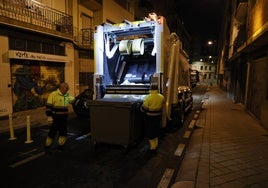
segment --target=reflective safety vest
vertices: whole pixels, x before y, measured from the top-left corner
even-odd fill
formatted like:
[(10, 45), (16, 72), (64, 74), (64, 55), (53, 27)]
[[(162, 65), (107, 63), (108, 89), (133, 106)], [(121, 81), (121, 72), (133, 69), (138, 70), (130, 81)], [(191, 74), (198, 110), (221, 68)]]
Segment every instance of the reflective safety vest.
[(161, 115), (162, 111), (163, 104), (165, 100), (164, 96), (162, 94), (158, 93), (158, 90), (150, 90), (149, 96), (148, 94), (144, 99), (141, 110), (146, 113), (146, 115), (152, 116), (156, 116)]
[(68, 93), (67, 93), (64, 95), (61, 93), (59, 89), (56, 90), (49, 94), (46, 105), (46, 114), (47, 116), (58, 115), (67, 115), (68, 113), (68, 108), (69, 104), (73, 102), (74, 101), (74, 97), (73, 97)]

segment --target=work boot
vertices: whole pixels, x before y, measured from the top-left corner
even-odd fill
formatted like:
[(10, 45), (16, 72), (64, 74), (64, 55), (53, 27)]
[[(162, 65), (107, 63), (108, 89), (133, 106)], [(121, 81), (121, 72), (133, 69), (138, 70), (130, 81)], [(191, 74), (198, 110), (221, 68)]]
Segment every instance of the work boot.
[(149, 141), (150, 150), (156, 149), (155, 148), (155, 143), (153, 139), (149, 139), (148, 141)]
[(47, 137), (45, 141), (44, 147), (46, 155), (47, 154), (51, 154), (51, 150), (50, 149), (53, 142), (53, 139), (48, 136)]
[(66, 136), (59, 136), (58, 140), (58, 144), (57, 149), (60, 153), (61, 152), (63, 151), (63, 148), (66, 142), (67, 138)]

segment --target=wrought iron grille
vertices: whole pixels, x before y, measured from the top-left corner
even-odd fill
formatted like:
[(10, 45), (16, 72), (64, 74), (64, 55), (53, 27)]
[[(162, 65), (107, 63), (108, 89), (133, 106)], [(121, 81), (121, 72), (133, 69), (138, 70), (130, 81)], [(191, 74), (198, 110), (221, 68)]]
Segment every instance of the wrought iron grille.
[(72, 35), (73, 33), (73, 21), (72, 16), (69, 15), (52, 8), (33, 0), (0, 0), (0, 16), (1, 16), (15, 20), (39, 26), (49, 29), (58, 31), (63, 33)]

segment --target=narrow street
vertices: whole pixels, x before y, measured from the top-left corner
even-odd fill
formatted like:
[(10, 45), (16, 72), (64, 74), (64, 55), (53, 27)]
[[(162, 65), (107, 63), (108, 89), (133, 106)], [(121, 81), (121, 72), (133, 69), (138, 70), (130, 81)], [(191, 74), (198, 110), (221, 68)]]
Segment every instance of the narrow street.
[(43, 143), (48, 131), (48, 126), (32, 128), (32, 143), (26, 144), (25, 130), (16, 130), (16, 140), (10, 141), (8, 132), (0, 135), (0, 148), (2, 152), (0, 163), (2, 173), (1, 178), (2, 187), (18, 187), (22, 186), (27, 187), (108, 187), (157, 187), (161, 182), (164, 175), (170, 174), (170, 182), (174, 181), (175, 176), (180, 166), (183, 156), (183, 152), (180, 154), (174, 154), (180, 144), (186, 146), (190, 138), (184, 138), (185, 131), (193, 118), (195, 110), (200, 108), (202, 98), (206, 88), (195, 88), (194, 95), (194, 109), (188, 116), (182, 128), (170, 128), (163, 130), (157, 155), (153, 155), (148, 152), (148, 146), (146, 140), (141, 141), (127, 150), (121, 146), (113, 145), (102, 143), (94, 145), (91, 139), (90, 134), (89, 119), (85, 118), (79, 118), (73, 113), (69, 119), (69, 127), (68, 140), (65, 151), (59, 153), (54, 149), (52, 155), (45, 155), (43, 148)]

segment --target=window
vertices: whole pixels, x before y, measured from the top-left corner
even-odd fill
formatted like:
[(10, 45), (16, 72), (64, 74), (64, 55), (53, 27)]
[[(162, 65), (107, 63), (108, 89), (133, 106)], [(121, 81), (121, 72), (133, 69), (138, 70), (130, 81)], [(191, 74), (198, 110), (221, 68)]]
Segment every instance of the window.
[(92, 17), (89, 16), (83, 13), (81, 14), (82, 28), (83, 29), (87, 29), (92, 28), (93, 22), (93, 21)]
[(66, 47), (62, 46), (55, 45), (55, 50), (54, 54), (57, 55), (65, 55), (65, 48)]
[(203, 66), (202, 67), (201, 65), (200, 70), (203, 70)]
[(27, 51), (41, 53), (41, 43), (38, 41), (34, 41), (28, 40), (27, 43)]
[(25, 39), (21, 39), (15, 38), (10, 37), (9, 39), (9, 43), (10, 49), (17, 50), (25, 51), (26, 49), (26, 41)]
[(81, 32), (82, 38), (82, 44), (87, 45), (93, 44), (94, 40), (94, 32), (92, 28), (93, 28), (93, 21), (92, 17), (89, 16), (85, 14), (81, 14), (82, 26)]
[(79, 53), (79, 58), (90, 59), (94, 59), (94, 51), (92, 50), (82, 50), (84, 51), (80, 50)]
[(54, 51), (54, 46), (52, 44), (44, 43), (42, 45), (42, 52), (48, 54), (53, 54), (55, 50)]
[(64, 46), (60, 46), (60, 44), (50, 43), (43, 43), (39, 41), (35, 40), (19, 39), (21, 38), (10, 37), (9, 40), (9, 45), (11, 50), (16, 50), (33, 52), (40, 53), (50, 54), (57, 55), (65, 55), (65, 48)]
[(93, 74), (95, 73), (89, 72), (80, 72), (79, 75), (79, 85), (82, 86), (89, 86), (89, 88), (93, 88)]

